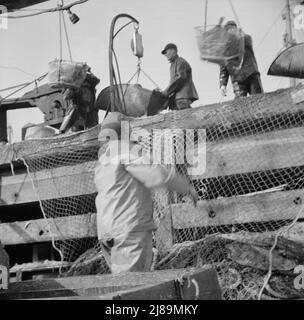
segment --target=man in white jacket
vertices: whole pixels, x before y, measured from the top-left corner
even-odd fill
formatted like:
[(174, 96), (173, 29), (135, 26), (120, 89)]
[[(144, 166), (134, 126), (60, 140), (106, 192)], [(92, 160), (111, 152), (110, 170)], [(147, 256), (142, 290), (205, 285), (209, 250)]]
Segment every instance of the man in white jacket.
[(162, 165), (147, 164), (145, 157), (140, 155), (140, 146), (126, 140), (121, 140), (120, 135), (122, 115), (118, 113), (112, 113), (103, 121), (100, 137), (108, 136), (108, 132), (117, 134), (118, 139), (111, 139), (108, 144), (107, 149), (99, 156), (99, 160), (95, 170), (95, 182), (98, 193), (96, 200), (98, 237), (104, 248), (110, 248), (110, 265), (112, 273), (135, 271), (150, 271), (152, 259), (152, 233), (156, 228), (153, 219), (153, 213), (151, 189), (159, 187), (163, 187), (181, 194), (190, 194), (195, 204), (198, 196), (195, 190), (184, 177), (177, 174), (173, 168), (169, 169)]

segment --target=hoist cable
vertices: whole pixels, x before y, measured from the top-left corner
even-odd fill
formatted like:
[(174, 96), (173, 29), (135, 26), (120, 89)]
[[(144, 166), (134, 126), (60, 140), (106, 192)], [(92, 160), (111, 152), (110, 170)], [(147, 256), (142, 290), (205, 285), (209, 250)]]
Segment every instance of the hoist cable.
[(231, 8), (233, 12), (235, 18), (240, 29), (241, 28), (242, 30), (241, 25), (241, 24), (236, 11), (234, 6), (232, 2), (232, 0), (228, 0)]
[(72, 57), (72, 53), (70, 43), (69, 37), (66, 24), (64, 15), (63, 11), (61, 11), (62, 19), (64, 27), (66, 39), (69, 53), (70, 59), (70, 61), (73, 61)]

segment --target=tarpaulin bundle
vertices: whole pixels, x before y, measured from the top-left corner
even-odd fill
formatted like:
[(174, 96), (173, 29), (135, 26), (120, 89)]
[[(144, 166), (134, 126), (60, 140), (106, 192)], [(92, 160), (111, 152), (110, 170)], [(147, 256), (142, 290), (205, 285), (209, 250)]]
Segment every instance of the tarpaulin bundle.
[(88, 65), (85, 63), (76, 62), (61, 60), (56, 59), (56, 60), (49, 62), (48, 79), (50, 84), (54, 87), (74, 87), (78, 88), (83, 84), (87, 76), (87, 73), (89, 69)]
[(195, 28), (196, 32), (197, 41), (201, 59), (209, 62), (227, 66), (233, 68), (240, 68), (243, 60), (245, 47), (244, 34), (241, 29), (237, 29), (237, 32), (233, 33), (229, 33), (222, 25), (217, 25), (208, 30), (201, 26)]

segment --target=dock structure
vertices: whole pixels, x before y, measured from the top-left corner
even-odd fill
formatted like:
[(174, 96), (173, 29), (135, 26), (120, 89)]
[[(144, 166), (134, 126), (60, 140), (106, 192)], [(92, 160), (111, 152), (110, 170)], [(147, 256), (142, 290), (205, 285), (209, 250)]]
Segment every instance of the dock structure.
[[(301, 252), (304, 241), (304, 209), (304, 86), (300, 85), (293, 88), (237, 99), (227, 102), (131, 120), (130, 124), (134, 133), (145, 130), (153, 135), (154, 130), (169, 129), (204, 129), (206, 133), (206, 171), (189, 177), (201, 197), (197, 209), (185, 198), (160, 192), (155, 194), (155, 217), (158, 227), (155, 237), (157, 249), (160, 255), (175, 252), (175, 258), (162, 259), (160, 269), (218, 264), (219, 256), (210, 259), (212, 248), (224, 256), (222, 263), (232, 265), (239, 271), (238, 266), (257, 269), (256, 273), (261, 280), (268, 269), (270, 249), (276, 240), (278, 247), (272, 252), (274, 259), (274, 270), (292, 273), (295, 266), (304, 262)], [(49, 270), (58, 270), (53, 261), (59, 259), (51, 245), (52, 241), (66, 242), (65, 250), (78, 250), (79, 255), (84, 246), (94, 242), (97, 236), (96, 225), (94, 171), (99, 149), (104, 146), (98, 139), (100, 125), (89, 130), (47, 139), (25, 141), (0, 147), (0, 241), (5, 247), (11, 259), (11, 271), (15, 281), (24, 280), (22, 273), (27, 274), (26, 279), (36, 279), (39, 273), (49, 274)], [(186, 253), (190, 245), (193, 259), (193, 251), (196, 260), (178, 257), (181, 252)], [(66, 264), (72, 263), (77, 257), (69, 254)], [(198, 242), (202, 247), (201, 252), (197, 246)], [(202, 254), (202, 249), (209, 254)], [(44, 266), (39, 270), (39, 263)], [(22, 263), (24, 268), (17, 268)], [(23, 255), (17, 256), (22, 251)]]

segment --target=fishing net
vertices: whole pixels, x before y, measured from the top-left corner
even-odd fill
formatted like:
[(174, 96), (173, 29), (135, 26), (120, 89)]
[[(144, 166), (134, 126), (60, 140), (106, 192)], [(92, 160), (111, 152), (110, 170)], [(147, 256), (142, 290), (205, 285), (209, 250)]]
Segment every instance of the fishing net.
[(243, 61), (244, 54), (245, 48), (245, 41), (244, 34), (241, 29), (236, 29), (236, 33), (229, 33), (222, 25), (218, 25), (211, 28), (210, 26), (208, 30), (201, 26), (195, 28), (198, 47), (200, 54), (202, 60), (221, 65), (224, 65), (236, 71), (240, 68)]
[[(304, 263), (303, 244), (303, 201), (304, 197), (303, 134), (304, 114), (302, 104), (294, 104), (301, 100), (301, 89), (289, 89), (268, 94), (235, 100), (226, 105), (204, 107), (161, 115), (131, 123), (134, 132), (142, 136), (140, 142), (145, 149), (151, 149), (168, 166), (172, 165), (192, 183), (199, 195), (198, 209), (194, 207), (190, 198), (162, 190), (154, 191), (154, 218), (158, 228), (154, 235), (154, 254), (152, 270), (175, 268), (195, 268), (211, 264), (217, 271), (224, 299), (280, 299), (303, 296), (303, 290), (294, 287), (294, 268)], [(61, 137), (51, 139), (50, 148), (46, 148), (37, 156), (24, 158), (40, 200), (42, 210), (46, 218), (58, 219), (71, 218), (64, 225), (66, 240), (54, 239), (54, 245), (60, 251), (63, 260), (71, 262), (72, 266), (62, 273), (66, 275), (101, 274), (110, 272), (103, 252), (97, 241), (94, 226), (95, 201), (94, 170), (100, 145), (96, 141), (98, 126), (85, 133), (78, 133), (70, 138)], [(46, 142), (37, 140), (37, 149), (41, 148)], [(200, 168), (196, 166), (196, 157), (200, 154)], [(148, 134), (140, 134), (142, 128), (148, 129)], [(187, 146), (193, 151), (187, 159)], [(100, 151), (105, 152), (105, 144)], [(202, 157), (206, 152), (206, 161)]]

